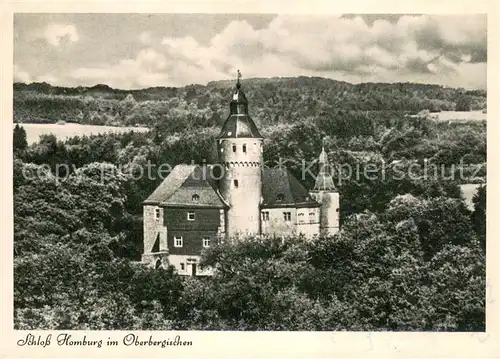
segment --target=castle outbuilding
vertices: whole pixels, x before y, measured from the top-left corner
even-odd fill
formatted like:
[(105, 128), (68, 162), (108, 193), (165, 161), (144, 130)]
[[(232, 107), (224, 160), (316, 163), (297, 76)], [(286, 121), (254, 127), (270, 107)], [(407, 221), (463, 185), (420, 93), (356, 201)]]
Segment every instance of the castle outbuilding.
[(242, 89), (239, 77), (230, 104), (230, 112), (216, 140), (218, 163), (213, 165), (178, 165), (143, 203), (144, 227), (144, 251), (141, 261), (156, 267), (174, 265), (179, 275), (208, 275), (212, 273), (210, 268), (200, 268), (201, 255), (203, 250), (226, 238), (241, 239), (253, 235), (304, 235), (307, 239), (320, 235), (333, 235), (339, 231), (339, 194), (334, 185), (326, 152), (323, 148), (319, 158), (320, 170), (313, 190), (309, 191), (285, 168), (265, 168), (263, 161), (263, 137), (248, 112), (248, 101)]

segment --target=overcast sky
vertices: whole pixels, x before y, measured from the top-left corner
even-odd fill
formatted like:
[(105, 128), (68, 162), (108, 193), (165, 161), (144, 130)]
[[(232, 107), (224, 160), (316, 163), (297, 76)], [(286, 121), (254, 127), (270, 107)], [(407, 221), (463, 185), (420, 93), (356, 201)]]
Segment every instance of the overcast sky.
[(413, 15), (326, 15), (322, 16), (221, 14), (184, 15), (175, 14), (16, 14), (14, 21), (14, 82), (45, 82), (62, 86), (90, 86), (101, 83), (117, 88), (129, 89), (156, 86), (181, 86), (194, 83), (205, 84), (210, 81), (234, 78), (238, 68), (245, 77), (301, 76), (319, 76), (356, 83), (363, 82), (416, 82), (468, 88), (486, 88), (486, 60), (487, 56), (486, 19), (485, 15), (445, 16)]

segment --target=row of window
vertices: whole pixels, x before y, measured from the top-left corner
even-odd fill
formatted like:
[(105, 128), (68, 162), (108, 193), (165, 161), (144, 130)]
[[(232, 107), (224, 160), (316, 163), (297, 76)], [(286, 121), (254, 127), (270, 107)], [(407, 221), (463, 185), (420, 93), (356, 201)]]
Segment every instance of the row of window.
[[(187, 212), (187, 220), (190, 221), (194, 221), (195, 219), (195, 212), (191, 211)], [(161, 215), (160, 209), (156, 209), (155, 212), (155, 219), (158, 220), (160, 219), (160, 213)]]
[[(261, 215), (262, 215), (262, 221), (269, 221), (269, 211), (263, 211)], [(283, 212), (283, 215), (284, 221), (291, 221), (291, 212)]]
[[(243, 153), (247, 153), (247, 144), (243, 144), (242, 147), (242, 151)], [(234, 144), (233, 143), (232, 148), (233, 153), (237, 152), (237, 146), (238, 145)], [(221, 152), (225, 151), (224, 150), (223, 146), (222, 148), (221, 146)], [(254, 143), (255, 148), (257, 145), (257, 143)]]
[[(187, 220), (190, 221), (194, 221), (195, 219), (195, 212), (189, 211), (187, 213)], [(291, 212), (283, 212), (283, 217), (285, 221), (290, 221), (291, 219)], [(269, 212), (267, 211), (263, 211), (262, 214), (262, 220), (264, 221), (268, 221), (269, 219)], [(156, 219), (159, 220), (160, 216), (160, 210), (156, 208)], [(234, 180), (235, 187), (238, 187), (238, 180)], [(315, 214), (314, 212), (310, 212), (308, 216), (314, 216)], [(302, 213), (298, 213), (298, 216), (303, 216), (306, 214)], [(337, 207), (337, 212), (339, 212), (339, 210)]]
[[(180, 248), (183, 247), (183, 237), (181, 236), (174, 236), (174, 247)], [(209, 238), (202, 238), (202, 244), (204, 248), (206, 248), (210, 247), (211, 243), (211, 239)]]
[[(180, 263), (180, 269), (181, 271), (185, 271), (186, 267), (185, 268), (185, 263)], [(202, 269), (204, 269), (202, 265), (198, 265), (199, 270), (202, 271), (204, 270)]]

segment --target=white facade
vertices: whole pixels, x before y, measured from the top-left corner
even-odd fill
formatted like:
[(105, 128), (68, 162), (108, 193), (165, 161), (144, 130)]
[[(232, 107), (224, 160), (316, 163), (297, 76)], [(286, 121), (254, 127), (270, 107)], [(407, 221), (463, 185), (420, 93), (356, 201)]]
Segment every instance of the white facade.
[(310, 194), (315, 200), (321, 204), (320, 211), (320, 234), (325, 235), (332, 235), (337, 234), (339, 230), (340, 210), (339, 193), (336, 191), (312, 191)]
[(224, 166), (223, 178), (220, 182), (220, 193), (230, 207), (226, 212), (225, 222), (227, 235), (231, 237), (237, 237), (241, 235), (256, 235), (260, 234), (260, 211), (259, 207), (262, 194), (262, 139), (258, 138), (228, 138), (218, 140), (218, 149), (219, 163)]

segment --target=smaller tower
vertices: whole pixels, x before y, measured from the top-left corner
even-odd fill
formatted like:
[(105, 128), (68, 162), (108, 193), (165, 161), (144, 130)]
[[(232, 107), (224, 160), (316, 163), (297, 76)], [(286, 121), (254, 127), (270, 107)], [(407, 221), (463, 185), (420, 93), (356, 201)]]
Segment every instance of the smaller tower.
[(331, 169), (329, 165), (327, 154), (323, 146), (319, 159), (319, 172), (316, 178), (314, 189), (310, 193), (315, 200), (321, 204), (320, 211), (320, 234), (325, 235), (335, 235), (339, 230), (340, 208), (339, 197), (339, 193), (334, 185)]

